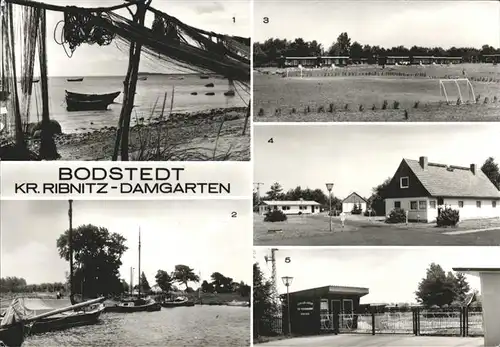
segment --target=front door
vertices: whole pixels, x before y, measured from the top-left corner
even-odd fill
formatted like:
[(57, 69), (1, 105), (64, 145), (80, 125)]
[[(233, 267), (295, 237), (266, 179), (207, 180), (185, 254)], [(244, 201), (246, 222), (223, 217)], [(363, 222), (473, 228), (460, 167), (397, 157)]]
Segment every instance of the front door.
[(313, 214), (315, 210), (315, 206), (311, 206), (312, 212)]
[(333, 322), (335, 334), (339, 332), (340, 319), (342, 311), (341, 306), (341, 301), (339, 300), (331, 300), (331, 314), (333, 318)]

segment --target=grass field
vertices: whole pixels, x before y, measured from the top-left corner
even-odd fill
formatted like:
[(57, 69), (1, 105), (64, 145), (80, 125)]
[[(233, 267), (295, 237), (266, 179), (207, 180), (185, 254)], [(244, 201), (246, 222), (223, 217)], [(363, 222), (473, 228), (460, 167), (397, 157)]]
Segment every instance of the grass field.
[[(399, 66), (382, 68), (375, 66), (339, 68), (334, 70), (315, 70), (303, 73), (305, 77), (282, 77), (280, 72), (274, 73), (268, 71), (254, 73), (254, 120), (258, 122), (271, 121), (445, 121), (485, 121), (500, 120), (500, 67), (486, 64), (463, 64), (451, 66)], [(446, 104), (446, 98), (440, 94), (439, 80), (451, 77), (461, 79), (463, 67), (472, 83), (477, 103), (457, 105), (458, 89), (451, 83), (445, 83), (450, 105)], [(460, 81), (459, 85), (464, 101), (468, 98), (466, 84)], [(384, 109), (384, 101), (388, 103)]]
[[(329, 229), (329, 217), (325, 214), (305, 216), (289, 215), (287, 221), (270, 223), (263, 221), (263, 216), (254, 213), (254, 245), (293, 245), (306, 246), (329, 245), (375, 245), (394, 246), (398, 245), (405, 246), (412, 245), (443, 246), (500, 245), (500, 220), (496, 219), (490, 220), (474, 220), (461, 222), (459, 226), (452, 228), (438, 228), (433, 223), (386, 224), (379, 218), (372, 218), (356, 216), (348, 216), (343, 230), (338, 216), (333, 218), (333, 233)], [(269, 232), (270, 229), (281, 229), (281, 232)]]

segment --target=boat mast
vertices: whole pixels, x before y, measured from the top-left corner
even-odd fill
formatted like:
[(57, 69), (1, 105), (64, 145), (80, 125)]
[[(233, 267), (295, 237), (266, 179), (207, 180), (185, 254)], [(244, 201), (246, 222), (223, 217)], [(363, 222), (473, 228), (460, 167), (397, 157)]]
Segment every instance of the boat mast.
[(73, 294), (73, 259), (72, 238), (72, 211), (73, 213), (72, 206), (73, 200), (69, 200), (69, 209), (68, 213), (69, 217), (69, 222), (68, 243), (69, 252), (70, 272), (69, 280), (70, 288), (70, 300), (72, 305), (74, 305), (75, 304)]
[(138, 266), (138, 296), (140, 299), (141, 293), (141, 238), (140, 227), (139, 229), (139, 236), (138, 253), (139, 257)]

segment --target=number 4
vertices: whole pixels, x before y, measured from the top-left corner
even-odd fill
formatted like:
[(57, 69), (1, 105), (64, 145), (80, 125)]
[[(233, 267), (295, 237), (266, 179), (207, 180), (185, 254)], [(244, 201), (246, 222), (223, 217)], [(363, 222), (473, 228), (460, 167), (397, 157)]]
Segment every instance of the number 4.
[(273, 137), (272, 139), (271, 137), (268, 141), (268, 143), (274, 143)]

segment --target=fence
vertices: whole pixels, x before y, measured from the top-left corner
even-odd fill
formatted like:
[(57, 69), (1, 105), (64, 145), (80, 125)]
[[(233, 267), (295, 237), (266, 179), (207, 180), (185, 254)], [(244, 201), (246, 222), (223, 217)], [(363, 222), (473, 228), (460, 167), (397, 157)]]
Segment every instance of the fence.
[[(482, 315), (480, 308), (465, 308), (437, 309), (431, 309), (415, 308), (405, 311), (373, 312), (342, 314), (336, 314), (320, 313), (320, 333), (341, 333), (378, 334), (403, 334), (421, 336), (483, 336)], [(274, 336), (286, 333), (286, 317), (276, 316), (258, 321), (258, 330), (253, 332), (263, 336)]]
[(338, 332), (380, 334), (408, 334), (434, 336), (483, 336), (482, 319), (482, 311), (465, 308), (443, 309), (438, 310), (415, 308), (407, 312), (386, 312), (382, 313), (342, 314), (339, 315)]

